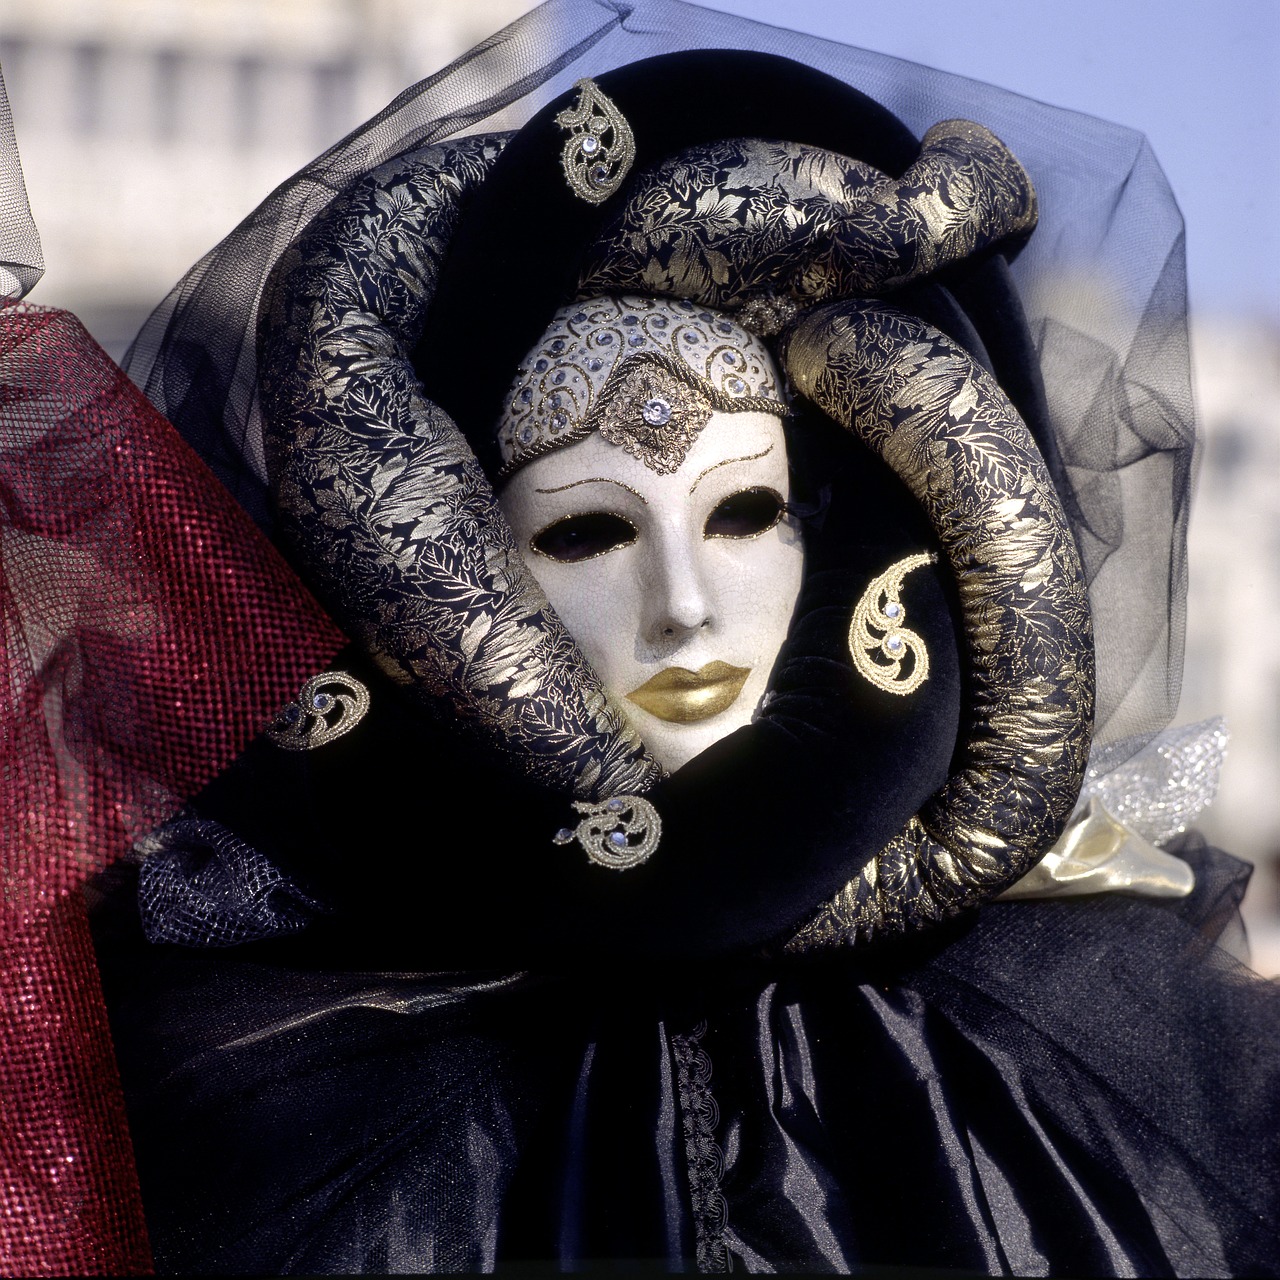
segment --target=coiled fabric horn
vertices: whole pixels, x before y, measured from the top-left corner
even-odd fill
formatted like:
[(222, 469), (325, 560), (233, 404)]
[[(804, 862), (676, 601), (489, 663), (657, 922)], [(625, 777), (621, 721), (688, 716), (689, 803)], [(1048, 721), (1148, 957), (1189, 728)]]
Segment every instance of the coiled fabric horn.
[(587, 257), (580, 286), (583, 294), (637, 290), (693, 299), (731, 311), (762, 295), (787, 297), (802, 305), (890, 290), (919, 280), (995, 246), (1015, 246), (1033, 231), (1038, 215), (1034, 186), (1014, 155), (988, 129), (968, 121), (952, 120), (933, 125), (923, 139), (920, 155), (899, 178), (888, 177), (870, 165), (826, 150), (790, 142), (737, 139), (691, 147), (642, 175)]
[(424, 395), (408, 355), (418, 341), (461, 202), (483, 179), (504, 145), (502, 137), (482, 136), (422, 150), (373, 170), (314, 223), (280, 263), (267, 287), (259, 333), (260, 375), (268, 469), (285, 537), (310, 584), (334, 615), (394, 679), (412, 689), (428, 707), (452, 715), (531, 776), (568, 793), (592, 799), (646, 789), (661, 772), (603, 688), (524, 563), (489, 482), (455, 421)]
[(801, 928), (787, 949), (856, 942), (921, 927), (984, 901), (1023, 875), (1060, 834), (1081, 787), (1091, 740), (1095, 677), (1091, 621), (1078, 549), (1043, 461), (1026, 428), (994, 380), (969, 355), (935, 328), (877, 301), (847, 301), (818, 308), (801, 319), (786, 342), (785, 365), (795, 388), (885, 459), (926, 509), (956, 578), (969, 660), (969, 703), (953, 769), (943, 788), (867, 866)]

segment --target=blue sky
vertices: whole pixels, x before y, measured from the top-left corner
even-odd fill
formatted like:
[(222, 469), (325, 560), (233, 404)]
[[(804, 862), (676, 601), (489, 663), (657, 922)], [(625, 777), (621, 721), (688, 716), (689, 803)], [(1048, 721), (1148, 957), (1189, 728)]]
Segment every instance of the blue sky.
[(987, 81), (1045, 101), (1130, 125), (1147, 133), (1179, 200), (1187, 225), (1189, 282), (1193, 309), (1263, 315), (1280, 327), (1280, 0), (950, 0), (766, 0), (698, 0), (706, 6), (838, 40)]

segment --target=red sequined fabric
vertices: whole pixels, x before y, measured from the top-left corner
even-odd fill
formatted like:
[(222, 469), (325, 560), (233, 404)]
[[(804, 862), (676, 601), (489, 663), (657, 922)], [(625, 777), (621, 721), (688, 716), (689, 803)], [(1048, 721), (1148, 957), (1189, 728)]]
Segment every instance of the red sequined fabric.
[(86, 879), (120, 856), (231, 760), (311, 674), (322, 670), (345, 640), (266, 540), (170, 426), (69, 314), (20, 304), (0, 309), (0, 631), (5, 679), (0, 689), (0, 1116), (0, 1272), (7, 1274), (137, 1273), (150, 1270), (150, 1258), (118, 1077), (80, 888)]

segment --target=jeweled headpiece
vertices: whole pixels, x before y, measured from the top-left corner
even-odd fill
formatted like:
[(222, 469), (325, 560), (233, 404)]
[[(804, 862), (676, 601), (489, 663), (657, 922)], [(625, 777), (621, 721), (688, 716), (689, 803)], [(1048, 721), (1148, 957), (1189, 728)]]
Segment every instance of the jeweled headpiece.
[(594, 298), (561, 308), (538, 344), (523, 361), (503, 407), (498, 432), (503, 477), (545, 452), (577, 441), (596, 431), (660, 474), (675, 472), (714, 411), (761, 411), (785, 416), (787, 407), (772, 359), (764, 345), (729, 316), (688, 301), (628, 295)]

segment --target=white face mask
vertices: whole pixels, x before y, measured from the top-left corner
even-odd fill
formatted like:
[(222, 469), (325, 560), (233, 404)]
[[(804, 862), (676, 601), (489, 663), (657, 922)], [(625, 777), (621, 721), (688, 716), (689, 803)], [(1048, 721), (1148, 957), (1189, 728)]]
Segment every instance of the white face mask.
[(534, 459), (514, 474), (499, 499), (533, 574), (617, 704), (627, 713), (653, 756), (671, 772), (752, 718), (790, 624), (802, 578), (803, 552), (797, 527), (782, 509), (790, 496), (783, 424), (769, 413), (714, 412), (675, 473), (661, 475), (598, 434)]

